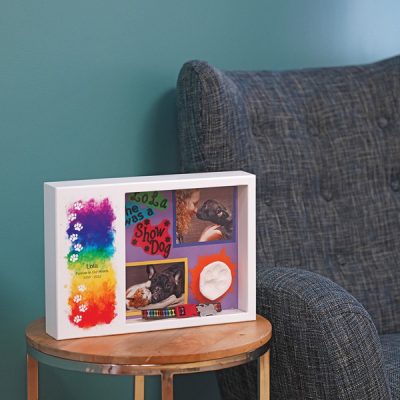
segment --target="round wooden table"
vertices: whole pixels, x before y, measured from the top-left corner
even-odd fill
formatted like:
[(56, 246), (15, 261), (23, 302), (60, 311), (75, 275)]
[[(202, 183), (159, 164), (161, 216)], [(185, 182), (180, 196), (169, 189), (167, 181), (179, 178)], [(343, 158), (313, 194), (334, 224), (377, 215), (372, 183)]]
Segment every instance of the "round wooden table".
[(256, 321), (149, 332), (64, 340), (58, 341), (46, 334), (44, 317), (31, 323), (26, 330), (27, 354), (27, 400), (38, 400), (38, 362), (64, 369), (89, 373), (125, 375), (135, 376), (134, 400), (144, 400), (144, 375), (162, 375), (162, 400), (173, 400), (173, 375), (218, 370), (243, 364), (259, 358), (259, 399), (269, 400), (269, 343), (272, 333), (271, 323), (259, 315)]

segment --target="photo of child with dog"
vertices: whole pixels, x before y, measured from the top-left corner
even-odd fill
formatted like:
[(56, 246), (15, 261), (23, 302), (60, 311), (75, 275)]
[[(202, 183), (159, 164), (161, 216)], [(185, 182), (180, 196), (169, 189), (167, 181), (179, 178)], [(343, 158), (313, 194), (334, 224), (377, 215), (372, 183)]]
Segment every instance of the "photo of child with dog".
[(219, 187), (215, 188), (175, 190), (176, 228), (176, 244), (200, 242), (219, 241), (229, 241), (234, 240), (234, 223), (236, 219), (234, 206), (235, 202), (234, 197), (236, 192), (235, 187)]
[(140, 310), (164, 308), (186, 303), (188, 294), (187, 285), (187, 259), (177, 259), (166, 262), (158, 261), (155, 263), (150, 262), (130, 263), (126, 264), (126, 304), (127, 316), (134, 316), (140, 314)]

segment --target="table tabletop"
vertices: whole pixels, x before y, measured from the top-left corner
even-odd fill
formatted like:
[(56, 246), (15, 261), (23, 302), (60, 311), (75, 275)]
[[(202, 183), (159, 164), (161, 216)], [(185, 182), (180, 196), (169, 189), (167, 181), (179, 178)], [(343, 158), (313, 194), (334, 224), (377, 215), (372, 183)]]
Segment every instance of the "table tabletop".
[(268, 343), (272, 335), (272, 328), (270, 322), (258, 314), (256, 320), (252, 321), (188, 328), (115, 335), (62, 340), (56, 340), (45, 333), (45, 319), (41, 318), (30, 323), (26, 330), (26, 337), (27, 345), (40, 352), (53, 356), (80, 362), (103, 364), (158, 365), (185, 363), (194, 363), (225, 358), (253, 352)]

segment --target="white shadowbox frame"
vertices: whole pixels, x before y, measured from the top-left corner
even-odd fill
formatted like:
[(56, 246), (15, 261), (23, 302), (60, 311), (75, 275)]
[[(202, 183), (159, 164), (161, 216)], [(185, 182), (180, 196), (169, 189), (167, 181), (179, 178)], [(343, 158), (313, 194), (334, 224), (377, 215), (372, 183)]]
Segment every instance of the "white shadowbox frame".
[[(255, 201), (255, 175), (240, 171), (187, 174), (108, 179), (55, 182), (45, 182), (44, 187), (45, 250), (45, 282), (46, 332), (56, 339), (62, 339), (188, 327), (255, 320), (256, 316)], [(128, 263), (126, 249), (126, 194), (150, 192), (166, 193), (178, 190), (220, 188), (235, 187), (236, 233), (237, 258), (235, 278), (238, 282), (235, 291), (237, 298), (237, 307), (225, 309), (213, 316), (163, 319), (147, 321), (140, 318), (128, 319), (126, 297), (126, 272)], [(80, 227), (79, 220), (81, 209), (89, 204), (97, 208), (105, 198), (113, 214), (112, 229), (112, 238), (108, 237), (107, 249), (100, 249), (100, 255), (106, 260), (104, 264), (88, 263), (81, 265), (79, 277), (74, 267), (80, 262), (79, 256), (90, 247), (80, 250), (79, 237), (85, 226), (73, 233), (74, 229)], [(98, 296), (98, 290), (105, 290), (107, 296), (112, 297), (112, 316), (90, 326), (81, 325), (88, 314), (92, 303), (83, 301), (88, 292), (91, 282), (95, 285), (91, 295)], [(105, 310), (102, 304), (103, 309), (92, 314), (92, 319)], [(104, 228), (101, 224), (101, 212), (99, 216), (100, 230)], [(220, 245), (216, 242), (203, 247)], [(186, 286), (188, 286), (188, 274), (186, 270)], [(141, 259), (137, 264), (145, 264)]]

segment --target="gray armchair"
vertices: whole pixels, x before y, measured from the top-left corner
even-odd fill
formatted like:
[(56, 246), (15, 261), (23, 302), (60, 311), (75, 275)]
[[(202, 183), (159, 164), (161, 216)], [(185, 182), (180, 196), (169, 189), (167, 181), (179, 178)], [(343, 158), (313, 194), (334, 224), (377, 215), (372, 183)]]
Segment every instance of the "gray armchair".
[[(358, 400), (400, 399), (400, 56), (370, 65), (280, 72), (234, 72), (222, 71), (204, 62), (192, 61), (185, 64), (180, 72), (177, 88), (178, 123), (182, 172), (215, 171), (242, 169), (257, 175), (257, 310), (273, 323), (271, 359), (271, 398), (275, 400), (307, 399)], [(251, 365), (219, 373), (218, 377), (223, 399), (256, 399), (256, 369)]]

